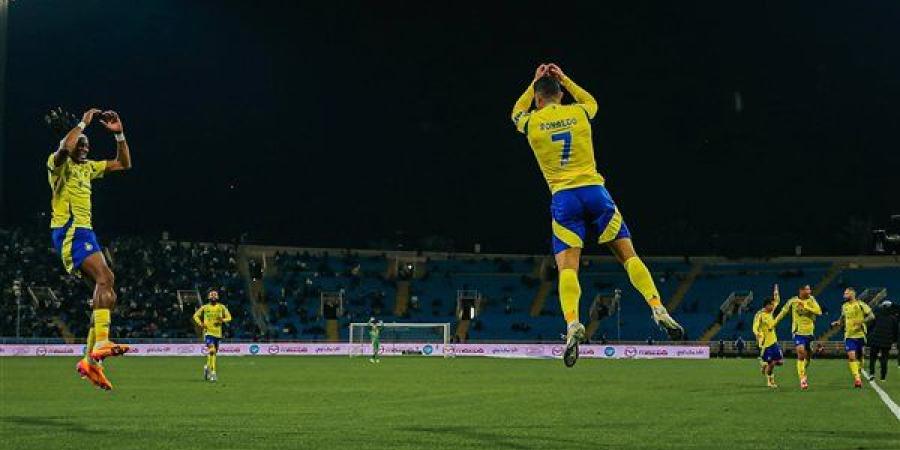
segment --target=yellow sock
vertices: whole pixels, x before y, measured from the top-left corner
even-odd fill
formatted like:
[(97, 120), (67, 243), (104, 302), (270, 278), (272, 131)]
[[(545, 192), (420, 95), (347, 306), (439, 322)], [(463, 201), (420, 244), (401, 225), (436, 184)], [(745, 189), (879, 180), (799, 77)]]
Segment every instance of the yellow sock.
[(210, 369), (213, 373), (214, 372), (216, 371), (217, 363), (216, 365), (217, 356), (215, 352), (214, 352), (210, 354)]
[(559, 282), (558, 286), (561, 308), (565, 319), (568, 325), (579, 321), (579, 314), (578, 309), (581, 292), (581, 290), (576, 271), (573, 269), (563, 269), (559, 275)]
[(806, 376), (806, 360), (797, 360), (796, 364), (798, 376), (801, 379)]
[(87, 340), (85, 348), (85, 352), (84, 359), (89, 360), (90, 359), (89, 355), (94, 346), (96, 341), (95, 338), (95, 333), (94, 328), (92, 325), (88, 332)]
[(849, 364), (850, 369), (852, 376), (853, 374), (854, 379), (856, 379), (860, 378), (860, 365), (859, 361), (850, 361)]
[(212, 365), (211, 360), (211, 354), (208, 354), (207, 356), (206, 363), (206, 367), (211, 370)]
[(109, 331), (111, 320), (110, 309), (94, 309), (93, 315), (95, 343), (104, 343), (109, 340)]
[(633, 286), (644, 296), (645, 300), (651, 308), (662, 306), (659, 294), (657, 290), (651, 274), (646, 266), (637, 256), (628, 259), (624, 263), (624, 267)]

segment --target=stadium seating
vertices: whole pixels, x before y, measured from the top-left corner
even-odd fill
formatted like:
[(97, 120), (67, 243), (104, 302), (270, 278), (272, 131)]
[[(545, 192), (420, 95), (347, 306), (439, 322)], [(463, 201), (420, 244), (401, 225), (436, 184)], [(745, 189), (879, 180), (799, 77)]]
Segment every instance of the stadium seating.
[[(337, 251), (269, 248), (253, 254), (266, 263), (243, 271), (246, 250), (239, 247), (180, 243), (132, 237), (114, 239), (107, 244), (116, 274), (119, 302), (114, 315), (113, 334), (125, 338), (195, 338), (197, 333), (190, 321), (194, 306), (178, 303), (176, 290), (219, 288), (234, 317), (227, 336), (245, 339), (325, 340), (327, 325), (319, 299), (323, 292), (341, 293), (344, 313), (337, 319), (340, 340), (348, 339), (348, 324), (374, 317), (387, 322), (436, 322), (456, 324), (457, 291), (474, 289), (482, 296), (479, 311), (466, 333), (469, 340), (517, 341), (556, 341), (564, 330), (555, 285), (555, 272), (547, 256), (415, 255), (415, 271), (404, 280), (409, 283), (408, 308), (398, 317), (394, 312), (398, 281), (389, 268), (398, 261), (392, 255), (368, 251)], [(827, 329), (826, 323), (836, 318), (845, 286), (886, 288), (889, 293), (900, 292), (900, 265), (884, 259), (862, 264), (812, 259), (764, 261), (732, 261), (709, 257), (694, 262), (679, 258), (646, 259), (664, 301), (679, 292), (684, 294), (672, 313), (687, 328), (690, 338), (699, 338), (715, 323), (719, 324), (707, 336), (710, 340), (743, 338), (752, 342), (752, 318), (775, 283), (780, 284), (783, 300), (792, 297), (803, 284), (813, 285), (825, 315), (819, 322), (819, 334)], [(0, 282), (5, 298), (15, 299), (14, 282), (21, 296), (20, 335), (27, 337), (79, 339), (88, 327), (88, 286), (65, 274), (45, 235), (18, 230), (0, 231)], [(590, 310), (595, 297), (621, 293), (619, 312), (598, 322), (593, 341), (665, 339), (661, 330), (653, 323), (644, 299), (633, 289), (624, 270), (612, 257), (589, 257), (579, 271), (583, 294), (580, 307), (581, 321), (590, 322)], [(720, 321), (722, 304), (732, 292), (753, 292), (752, 300), (746, 310)], [(0, 336), (15, 336), (16, 301), (0, 303)], [(57, 300), (34, 304), (27, 289), (50, 286)], [(532, 306), (542, 283), (551, 287), (541, 307), (532, 314)], [(263, 295), (250, 301), (247, 287), (261, 275)], [(778, 326), (782, 339), (790, 337), (789, 319)], [(839, 340), (839, 332), (828, 337)]]

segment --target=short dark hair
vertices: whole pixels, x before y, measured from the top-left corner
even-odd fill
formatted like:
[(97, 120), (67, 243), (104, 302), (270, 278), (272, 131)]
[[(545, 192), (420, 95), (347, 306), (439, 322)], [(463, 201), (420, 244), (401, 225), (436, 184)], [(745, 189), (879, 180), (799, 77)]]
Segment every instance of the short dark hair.
[(766, 297), (763, 302), (763, 306), (766, 306), (770, 304), (775, 303), (776, 299), (773, 297)]
[(535, 92), (543, 96), (548, 97), (558, 95), (561, 91), (561, 87), (559, 82), (556, 78), (546, 75), (537, 80), (534, 84), (534, 88)]

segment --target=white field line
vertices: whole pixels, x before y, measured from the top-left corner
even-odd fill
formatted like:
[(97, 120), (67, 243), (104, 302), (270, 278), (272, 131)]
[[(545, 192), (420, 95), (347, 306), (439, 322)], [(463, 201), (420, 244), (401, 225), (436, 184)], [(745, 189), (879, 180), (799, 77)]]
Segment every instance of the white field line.
[[(900, 408), (888, 395), (882, 388), (873, 381), (869, 381), (870, 385), (874, 389), (881, 399), (900, 422)], [(861, 371), (868, 380), (869, 374), (864, 370)]]

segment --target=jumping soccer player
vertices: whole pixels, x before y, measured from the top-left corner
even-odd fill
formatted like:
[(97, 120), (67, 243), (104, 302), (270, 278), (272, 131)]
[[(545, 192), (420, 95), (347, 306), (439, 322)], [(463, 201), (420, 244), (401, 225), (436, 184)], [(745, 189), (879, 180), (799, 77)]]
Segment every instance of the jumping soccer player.
[(855, 288), (847, 287), (843, 295), (844, 301), (841, 316), (837, 321), (832, 322), (831, 326), (844, 326), (845, 334), (845, 348), (851, 373), (854, 379), (854, 387), (861, 388), (862, 384), (860, 375), (861, 361), (866, 340), (867, 323), (875, 319), (874, 315), (870, 307), (856, 298)]
[(374, 317), (371, 317), (368, 323), (369, 325), (369, 333), (372, 344), (372, 357), (370, 358), (370, 362), (375, 363), (380, 363), (380, 334), (384, 326), (382, 321), (375, 322)]
[(810, 362), (812, 353), (811, 344), (814, 339), (814, 329), (816, 316), (823, 314), (821, 308), (813, 296), (811, 287), (807, 284), (800, 288), (797, 296), (793, 297), (786, 302), (779, 313), (775, 318), (775, 326), (790, 313), (792, 314), (792, 329), (797, 357), (797, 371), (801, 389), (808, 390), (807, 368)]
[(775, 320), (772, 314), (779, 302), (779, 296), (777, 284), (774, 289), (773, 296), (765, 300), (763, 308), (755, 314), (753, 325), (753, 331), (756, 336), (759, 347), (761, 351), (760, 358), (762, 362), (761, 370), (766, 377), (768, 387), (773, 388), (778, 387), (775, 381), (774, 367), (782, 365), (783, 355), (778, 342), (775, 326)]
[[(604, 185), (604, 178), (596, 170), (590, 121), (598, 110), (597, 102), (589, 93), (576, 84), (555, 64), (545, 64), (537, 67), (533, 80), (514, 105), (511, 116), (518, 131), (525, 134), (552, 193), (551, 205), (553, 249), (559, 273), (558, 288), (562, 312), (567, 325), (564, 362), (567, 367), (573, 366), (578, 359), (578, 346), (585, 338), (585, 329), (579, 319), (579, 303), (581, 292), (578, 276), (581, 252), (588, 232), (598, 233), (600, 244), (606, 244), (625, 269), (633, 286), (642, 294), (651, 309), (654, 321), (666, 329), (671, 339), (681, 340), (685, 330), (671, 317), (662, 303), (651, 274), (636, 253), (623, 217)], [(571, 94), (576, 103), (562, 105), (563, 88)], [(529, 111), (533, 101), (536, 109)]]
[(223, 336), (222, 329), (223, 324), (231, 321), (232, 317), (227, 307), (223, 304), (219, 303), (219, 293), (215, 290), (210, 290), (207, 295), (208, 303), (202, 306), (194, 313), (193, 318), (194, 322), (203, 330), (205, 344), (207, 347), (207, 360), (204, 366), (204, 379), (213, 382), (217, 382), (217, 353), (220, 342)]
[[(47, 159), (48, 180), (52, 191), (51, 204), (51, 232), (53, 244), (67, 272), (79, 277), (84, 276), (94, 283), (92, 302), (92, 325), (88, 334), (85, 357), (76, 364), (77, 373), (104, 390), (112, 390), (112, 385), (104, 374), (102, 362), (106, 357), (124, 354), (130, 349), (127, 345), (116, 344), (109, 340), (111, 313), (115, 306), (117, 296), (114, 286), (114, 275), (107, 263), (96, 236), (92, 229), (91, 188), (93, 180), (103, 177), (107, 173), (131, 169), (130, 150), (123, 133), (123, 124), (117, 113), (93, 108), (84, 113), (80, 122), (71, 128), (67, 115), (60, 110), (51, 112), (46, 118), (49, 125), (58, 131), (70, 128), (55, 151)], [(89, 160), (90, 142), (83, 132), (96, 115), (100, 115), (99, 122), (115, 137), (117, 152), (114, 160)]]

